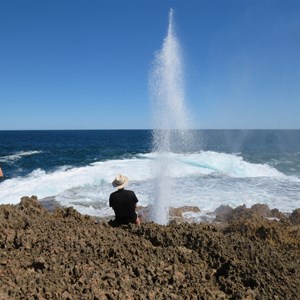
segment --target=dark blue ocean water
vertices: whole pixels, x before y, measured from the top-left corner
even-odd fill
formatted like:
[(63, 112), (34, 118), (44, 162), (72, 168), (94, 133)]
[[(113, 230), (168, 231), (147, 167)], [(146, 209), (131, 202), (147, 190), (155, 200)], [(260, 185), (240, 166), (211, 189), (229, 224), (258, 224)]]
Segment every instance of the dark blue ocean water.
[[(151, 151), (151, 131), (136, 130), (51, 130), (43, 131), (0, 131), (0, 162), (5, 175), (10, 178), (18, 176), (24, 176), (30, 173), (37, 168), (41, 168), (46, 171), (53, 171), (62, 166), (69, 166), (78, 167), (87, 165), (96, 161), (107, 160), (119, 158), (128, 158), (137, 153), (145, 153)], [(32, 154), (30, 152), (37, 152)]]
[[(0, 131), (0, 163), (6, 177), (10, 178), (27, 175), (37, 168), (41, 168), (46, 171), (53, 171), (62, 166), (69, 166), (78, 167), (87, 165), (94, 162), (122, 158), (130, 158), (139, 153), (150, 153), (152, 149), (152, 130), (54, 130), (46, 131)], [(245, 160), (254, 163), (269, 164), (276, 167), (280, 171), (286, 174), (300, 175), (300, 130), (199, 130), (194, 132), (195, 139), (189, 148), (189, 152), (206, 151), (213, 151), (223, 153), (241, 153)]]
[[(155, 157), (152, 148), (152, 130), (59, 130), (57, 131), (0, 131), (0, 165), (5, 176), (0, 185), (0, 203), (17, 203), (21, 196), (35, 194), (40, 198), (53, 197), (64, 205), (72, 205), (83, 212), (98, 215), (109, 214), (107, 204), (108, 196), (111, 191), (111, 181), (116, 173), (125, 173), (131, 178), (131, 186), (138, 193), (141, 204), (150, 204), (154, 196), (151, 183), (154, 175), (151, 164)], [(209, 211), (221, 204), (228, 204), (234, 206), (244, 204), (249, 205), (259, 202), (288, 211), (300, 206), (300, 130), (194, 130), (189, 144), (182, 148), (177, 146), (172, 156), (174, 162), (170, 174), (175, 179), (177, 189), (172, 206), (193, 204)]]

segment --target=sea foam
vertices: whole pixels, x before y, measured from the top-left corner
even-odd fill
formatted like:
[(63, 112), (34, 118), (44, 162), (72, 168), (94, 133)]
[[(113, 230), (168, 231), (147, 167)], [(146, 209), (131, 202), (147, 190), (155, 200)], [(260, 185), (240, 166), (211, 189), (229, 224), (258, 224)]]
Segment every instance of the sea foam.
[[(221, 204), (235, 206), (244, 204), (249, 205), (260, 202), (285, 211), (290, 211), (300, 206), (300, 201), (298, 196), (300, 192), (300, 182), (299, 178), (284, 175), (274, 168), (268, 165), (251, 163), (243, 160), (241, 156), (230, 154), (205, 151), (199, 153), (185, 154), (170, 153), (174, 162), (171, 175), (174, 180), (174, 186), (172, 192), (173, 206), (196, 205), (204, 211), (212, 211)], [(114, 190), (111, 183), (117, 173), (126, 174), (129, 178), (129, 184), (128, 189), (134, 190), (139, 199), (139, 205), (148, 205), (154, 203), (153, 182), (154, 176), (152, 163), (158, 153), (149, 153), (147, 154), (140, 154), (130, 159), (101, 161), (82, 167), (64, 167), (48, 173), (38, 168), (27, 176), (8, 179), (0, 184), (0, 204), (6, 203), (17, 204), (22, 196), (37, 195), (39, 199), (53, 196), (62, 206), (73, 206), (81, 212), (92, 215), (105, 216), (114, 212), (108, 207), (108, 200), (110, 193)]]
[(14, 162), (20, 159), (25, 156), (29, 156), (42, 153), (42, 151), (21, 151), (10, 155), (0, 157), (0, 162), (11, 163), (9, 162)]

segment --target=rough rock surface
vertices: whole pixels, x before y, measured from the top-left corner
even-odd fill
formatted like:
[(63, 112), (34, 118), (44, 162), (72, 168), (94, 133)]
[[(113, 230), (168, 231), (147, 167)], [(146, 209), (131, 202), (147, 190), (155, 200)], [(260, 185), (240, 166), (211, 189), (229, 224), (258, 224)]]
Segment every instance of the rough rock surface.
[(266, 207), (244, 208), (227, 210), (231, 217), (226, 217), (226, 223), (196, 224), (183, 223), (164, 226), (146, 222), (140, 226), (132, 225), (113, 228), (102, 222), (95, 222), (94, 218), (81, 215), (72, 208), (58, 208), (51, 212), (45, 209), (35, 197), (23, 197), (19, 205), (0, 205), (0, 299), (156, 299), (299, 299), (300, 291), (300, 235), (299, 210), (295, 210), (291, 216), (278, 221), (265, 219), (271, 214)]

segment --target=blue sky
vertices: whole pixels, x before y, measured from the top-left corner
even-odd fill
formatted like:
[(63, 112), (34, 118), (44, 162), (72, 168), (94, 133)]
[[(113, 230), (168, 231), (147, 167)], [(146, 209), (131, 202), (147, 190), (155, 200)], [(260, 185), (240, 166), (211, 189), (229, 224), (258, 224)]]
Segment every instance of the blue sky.
[(300, 129), (300, 1), (221, 1), (162, 1), (139, 0), (133, 1), (57, 0), (0, 0), (0, 130), (29, 129), (146, 129), (152, 127), (148, 78), (155, 51), (160, 49), (167, 30), (169, 8), (174, 8), (177, 34), (184, 52), (186, 102), (195, 128), (206, 129)]

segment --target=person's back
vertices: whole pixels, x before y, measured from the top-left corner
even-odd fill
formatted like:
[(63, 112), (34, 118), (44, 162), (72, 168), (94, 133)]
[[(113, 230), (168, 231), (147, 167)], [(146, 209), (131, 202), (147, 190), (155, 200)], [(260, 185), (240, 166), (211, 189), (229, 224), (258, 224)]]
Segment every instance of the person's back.
[(129, 190), (124, 189), (128, 182), (128, 177), (118, 174), (112, 184), (118, 190), (110, 194), (109, 201), (109, 206), (112, 207), (115, 213), (116, 222), (120, 224), (126, 224), (133, 223), (140, 224), (140, 221), (135, 211), (138, 200), (134, 192)]
[(137, 216), (135, 210), (138, 200), (136, 196), (133, 191), (123, 189), (119, 189), (111, 194), (110, 196), (109, 203), (110, 207), (112, 207), (115, 213), (116, 220), (120, 223), (123, 224), (134, 223), (136, 220)]

